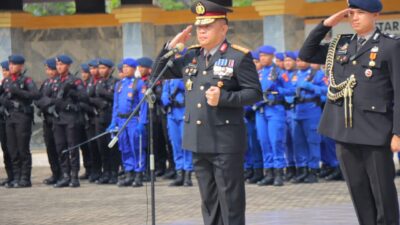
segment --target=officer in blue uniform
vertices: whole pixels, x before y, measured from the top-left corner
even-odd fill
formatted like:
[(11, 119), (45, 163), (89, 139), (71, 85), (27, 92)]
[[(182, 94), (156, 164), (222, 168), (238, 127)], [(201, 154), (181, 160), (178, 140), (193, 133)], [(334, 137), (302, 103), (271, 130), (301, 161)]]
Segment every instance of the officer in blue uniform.
[[(294, 101), (294, 94), (289, 93), (284, 96), (286, 107), (286, 131), (285, 144), (286, 150), (285, 155), (287, 164), (285, 176), (285, 181), (290, 181), (296, 174), (296, 167), (293, 146), (293, 139), (292, 135), (293, 123)], [(281, 75), (283, 82), (284, 88), (289, 90), (294, 89), (294, 86), (297, 80), (297, 76), (296, 63), (297, 56), (296, 52), (290, 51), (286, 51), (284, 54), (284, 66), (285, 70), (281, 71)]]
[(6, 130), (5, 123), (8, 113), (6, 109), (4, 104), (3, 99), (6, 96), (3, 96), (4, 89), (3, 88), (3, 84), (4, 80), (10, 76), (9, 69), (9, 62), (4, 60), (1, 64), (3, 78), (1, 82), (0, 89), (0, 138), (1, 146), (3, 153), (3, 158), (5, 169), (7, 174), (7, 178), (1, 181), (0, 182), (0, 186), (8, 186), (12, 183), (11, 182), (13, 179), (12, 164), (11, 160), (10, 155), (8, 152), (7, 143)]
[[(146, 144), (145, 129), (147, 122), (147, 116), (148, 106), (145, 102), (140, 108), (139, 114), (134, 116), (124, 131), (120, 134), (118, 143), (121, 152), (122, 160), (126, 175), (125, 179), (119, 181), (118, 186), (128, 186), (132, 184), (133, 187), (138, 187), (142, 186), (143, 176), (146, 166), (146, 151), (144, 151)], [(107, 130), (111, 131), (121, 127), (124, 123), (145, 93), (146, 89), (145, 83), (139, 78), (135, 78), (134, 75), (137, 64), (136, 60), (129, 58), (123, 59), (123, 71), (126, 77), (116, 84), (114, 94), (112, 120), (110, 125)]]
[[(245, 156), (245, 161), (244, 165), (245, 171), (244, 176), (246, 181), (250, 183), (255, 183), (263, 178), (263, 163), (262, 152), (260, 144), (258, 140), (255, 119), (255, 109), (251, 106), (245, 106), (245, 117), (244, 117), (247, 130), (247, 137), (248, 147)], [(256, 69), (259, 73), (261, 71), (262, 67), (259, 61), (259, 54), (258, 50), (251, 52)]]
[[(336, 152), (335, 141), (328, 137), (321, 135), (321, 163), (322, 161), (321, 169), (319, 173), (319, 177), (329, 181), (342, 179), (341, 172), (339, 166), (339, 162), (336, 156)], [(322, 92), (320, 97), (321, 101), (321, 108), (323, 109), (327, 99), (326, 95), (327, 89)], [(319, 64), (311, 64), (312, 72), (313, 73), (316, 71), (321, 71), (321, 73), (324, 73)], [(329, 83), (329, 80), (327, 76), (324, 76), (323, 80), (325, 85), (328, 87)]]
[(165, 81), (161, 98), (163, 104), (167, 109), (167, 122), (169, 138), (171, 142), (172, 146), (175, 165), (176, 175), (177, 173), (175, 180), (169, 186), (192, 186), (191, 174), (193, 169), (192, 158), (192, 152), (186, 150), (182, 148), (182, 144), (185, 106), (184, 101), (185, 101), (184, 97), (185, 89), (184, 84), (182, 79), (173, 79)]
[(317, 132), (317, 129), (321, 115), (320, 99), (320, 95), (326, 93), (327, 88), (323, 80), (324, 76), (324, 73), (320, 71), (313, 71), (309, 64), (297, 58), (297, 80), (295, 86), (296, 88), (291, 90), (295, 95), (295, 105), (293, 119), (293, 128), (292, 133), (295, 157), (298, 173), (296, 177), (291, 181), (294, 183), (299, 183), (303, 182), (308, 183), (313, 183), (318, 182), (317, 176), (321, 155), (320, 149), (321, 137)]
[(277, 65), (273, 63), (273, 61), (275, 50), (272, 46), (263, 46), (259, 48), (260, 60), (262, 67), (260, 80), (263, 93), (263, 101), (257, 103), (258, 110), (256, 113), (256, 123), (258, 138), (260, 142), (263, 154), (264, 178), (256, 184), (260, 186), (268, 185), (281, 186), (283, 185), (283, 181), (284, 169), (286, 165), (284, 154), (285, 153), (284, 140), (285, 136), (283, 132), (276, 132), (285, 130), (285, 115), (283, 83), (280, 76), (280, 70)]

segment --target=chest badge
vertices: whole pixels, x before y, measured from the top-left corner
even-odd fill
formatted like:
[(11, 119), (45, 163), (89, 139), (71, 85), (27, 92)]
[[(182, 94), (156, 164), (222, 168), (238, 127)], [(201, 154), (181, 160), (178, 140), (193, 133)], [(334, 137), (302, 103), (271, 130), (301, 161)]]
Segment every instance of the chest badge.
[(186, 83), (185, 86), (188, 91), (191, 91), (193, 86), (193, 83), (191, 79), (189, 78)]
[(365, 71), (365, 75), (367, 78), (371, 78), (373, 75), (373, 73), (371, 69), (366, 69)]
[(368, 65), (371, 67), (375, 67), (376, 63), (375, 61), (377, 57), (377, 54), (379, 50), (379, 47), (378, 46), (374, 46), (371, 50), (370, 53), (370, 57), (369, 55), (370, 60)]

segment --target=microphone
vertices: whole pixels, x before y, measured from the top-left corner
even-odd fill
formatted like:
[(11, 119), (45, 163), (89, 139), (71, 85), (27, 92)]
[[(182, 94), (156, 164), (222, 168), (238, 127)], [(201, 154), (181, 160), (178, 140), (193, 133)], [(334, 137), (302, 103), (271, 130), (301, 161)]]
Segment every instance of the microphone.
[(184, 45), (183, 43), (179, 43), (175, 46), (176, 47), (170, 50), (165, 54), (162, 57), (162, 59), (167, 59), (176, 54), (177, 53), (178, 53), (184, 50)]

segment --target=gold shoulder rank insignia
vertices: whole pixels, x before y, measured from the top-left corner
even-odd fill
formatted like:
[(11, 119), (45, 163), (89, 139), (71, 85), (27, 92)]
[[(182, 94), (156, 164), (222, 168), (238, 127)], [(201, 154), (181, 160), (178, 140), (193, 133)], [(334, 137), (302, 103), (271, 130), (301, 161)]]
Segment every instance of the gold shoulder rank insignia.
[(244, 47), (234, 44), (232, 44), (231, 47), (246, 54), (247, 54), (251, 51), (250, 50)]
[(197, 44), (196, 45), (192, 45), (189, 47), (188, 48), (188, 49), (192, 49), (201, 48), (201, 46)]

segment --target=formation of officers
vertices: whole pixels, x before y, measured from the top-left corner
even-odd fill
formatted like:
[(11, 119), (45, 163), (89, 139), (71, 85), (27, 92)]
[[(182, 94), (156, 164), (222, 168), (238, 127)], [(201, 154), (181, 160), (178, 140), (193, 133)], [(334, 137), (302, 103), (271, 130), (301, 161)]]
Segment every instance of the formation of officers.
[[(153, 135), (156, 158), (156, 175), (173, 180), (170, 186), (192, 186), (191, 174), (193, 169), (191, 152), (182, 149), (185, 85), (181, 79), (164, 80), (156, 85), (154, 91), (156, 98), (155, 109), (151, 113), (148, 104), (141, 105), (139, 112), (128, 124), (127, 128), (119, 136), (118, 146), (111, 149), (107, 146), (112, 137), (125, 122), (144, 94), (151, 81), (150, 77), (153, 61), (146, 57), (138, 59), (125, 58), (116, 67), (110, 59), (94, 59), (80, 66), (80, 70), (75, 75), (69, 71), (73, 61), (67, 54), (48, 59), (44, 63), (44, 70), (47, 76), (38, 89), (33, 80), (25, 74), (24, 57), (20, 55), (12, 55), (1, 64), (4, 77), (1, 84), (0, 110), (1, 114), (0, 134), (7, 177), (1, 184), (9, 188), (31, 187), (31, 178), (32, 160), (29, 146), (36, 106), (36, 115), (43, 118), (43, 134), (52, 175), (42, 182), (55, 187), (79, 187), (81, 179), (88, 179), (90, 183), (105, 184), (116, 184), (121, 187), (128, 186), (140, 187), (144, 181), (148, 181), (148, 159), (147, 152), (150, 136)], [(320, 65), (311, 65), (298, 59), (297, 52), (290, 51), (279, 53), (271, 46), (261, 46), (252, 53), (263, 91), (264, 99), (256, 104), (245, 108), (244, 119), (247, 125), (248, 137), (248, 148), (245, 158), (245, 180), (250, 184), (282, 186), (286, 180), (295, 183), (318, 183), (318, 176), (327, 180), (338, 180), (342, 178), (335, 152), (335, 144), (331, 139), (321, 136), (316, 132), (325, 98), (328, 84)], [(79, 176), (80, 167), (79, 150), (73, 147), (91, 138), (95, 140), (79, 147), (82, 153), (84, 172)], [(153, 114), (153, 134), (148, 134), (149, 122), (149, 113)], [(114, 67), (118, 68), (118, 78), (113, 77)], [(185, 55), (185, 50), (175, 56)]]

